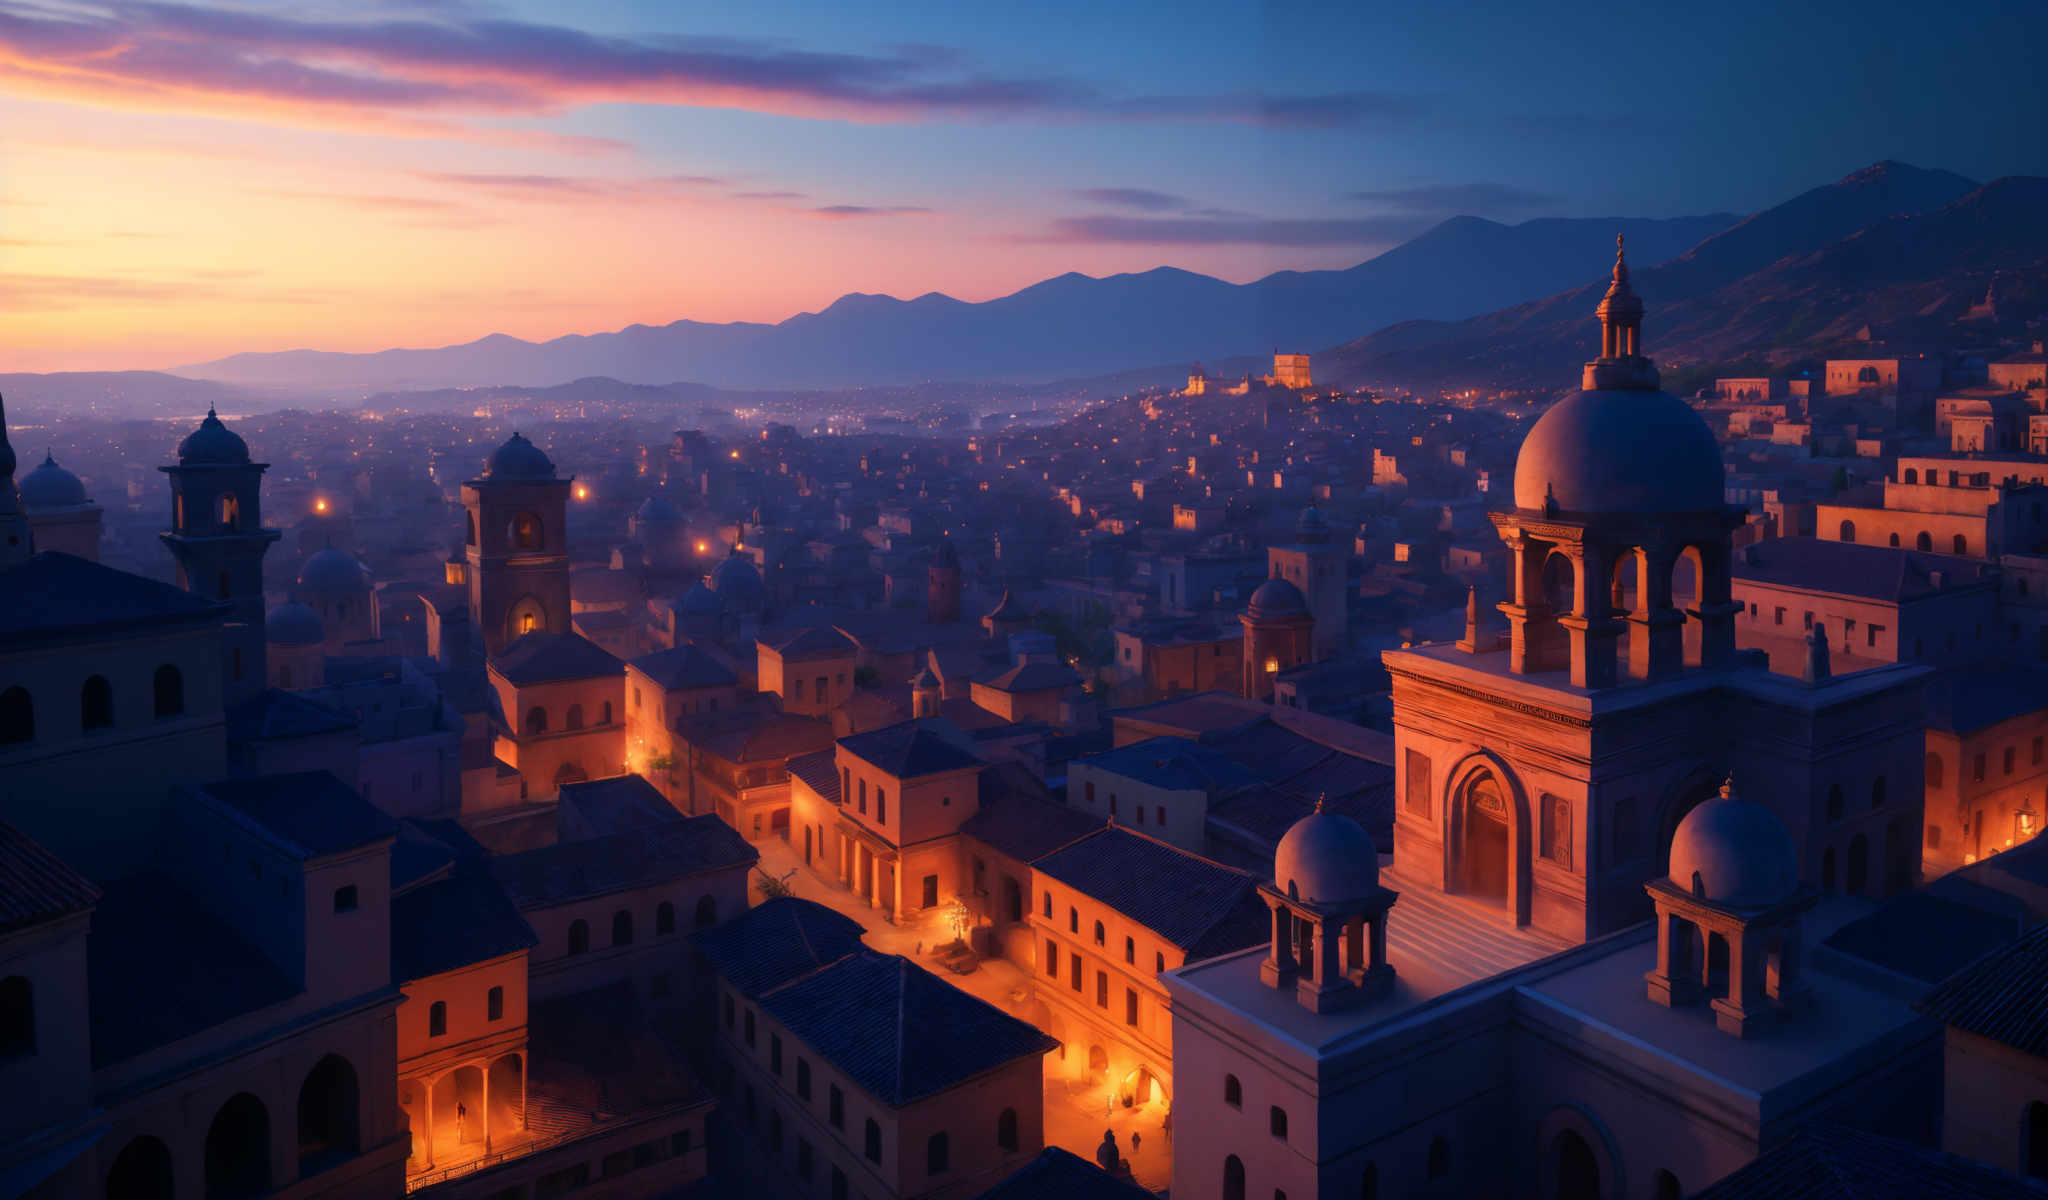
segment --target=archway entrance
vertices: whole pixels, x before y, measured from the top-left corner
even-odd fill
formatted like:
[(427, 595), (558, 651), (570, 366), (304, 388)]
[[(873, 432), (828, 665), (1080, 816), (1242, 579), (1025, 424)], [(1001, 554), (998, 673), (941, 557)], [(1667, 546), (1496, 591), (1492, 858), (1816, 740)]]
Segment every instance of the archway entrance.
[(299, 1172), (302, 1177), (313, 1175), (354, 1155), (358, 1149), (358, 1088), (355, 1072), (347, 1061), (332, 1054), (320, 1060), (301, 1086), (298, 1110), (298, 1142)]
[(1600, 1200), (1600, 1174), (1597, 1160), (1585, 1139), (1575, 1131), (1567, 1129), (1559, 1134), (1554, 1142), (1555, 1200)]
[(1468, 787), (1459, 857), (1458, 890), (1504, 907), (1508, 904), (1511, 842), (1506, 799), (1498, 780), (1488, 772), (1475, 778)]
[(1142, 1107), (1148, 1104), (1164, 1105), (1168, 1103), (1167, 1093), (1161, 1081), (1143, 1064), (1130, 1069), (1119, 1083), (1118, 1092), (1118, 1102), (1128, 1108)]
[(107, 1200), (170, 1200), (174, 1193), (172, 1164), (168, 1149), (162, 1141), (152, 1136), (139, 1136), (129, 1142), (114, 1161), (107, 1177), (106, 1190)]
[(225, 1103), (212, 1121), (204, 1145), (205, 1194), (211, 1200), (235, 1200), (257, 1196), (270, 1189), (270, 1137), (268, 1113), (259, 1099), (247, 1092), (238, 1094)]

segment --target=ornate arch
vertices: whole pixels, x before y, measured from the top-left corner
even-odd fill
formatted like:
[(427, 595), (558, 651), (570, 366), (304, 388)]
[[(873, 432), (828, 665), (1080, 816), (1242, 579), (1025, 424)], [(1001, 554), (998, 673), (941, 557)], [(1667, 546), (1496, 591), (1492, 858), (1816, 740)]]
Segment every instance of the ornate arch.
[(1532, 879), (1531, 859), (1533, 835), (1528, 794), (1517, 773), (1499, 754), (1482, 749), (1473, 751), (1456, 761), (1446, 776), (1445, 791), (1437, 800), (1442, 817), (1441, 842), (1443, 879), (1446, 891), (1462, 891), (1464, 846), (1470, 786), (1481, 773), (1491, 774), (1498, 782), (1506, 800), (1508, 835), (1506, 908), (1514, 925), (1526, 925), (1530, 922)]
[(1574, 1101), (1562, 1103), (1550, 1110), (1538, 1126), (1535, 1149), (1537, 1167), (1538, 1195), (1545, 1200), (1556, 1200), (1556, 1182), (1552, 1154), (1555, 1141), (1566, 1132), (1576, 1133), (1591, 1150), (1599, 1169), (1602, 1196), (1619, 1197), (1630, 1195), (1623, 1173), (1619, 1146), (1607, 1127), (1588, 1107)]

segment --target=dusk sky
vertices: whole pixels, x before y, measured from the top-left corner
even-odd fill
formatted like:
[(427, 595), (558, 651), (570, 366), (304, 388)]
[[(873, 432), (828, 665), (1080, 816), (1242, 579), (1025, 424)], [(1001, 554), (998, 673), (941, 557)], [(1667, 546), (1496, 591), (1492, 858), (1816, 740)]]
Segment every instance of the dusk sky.
[(169, 366), (242, 350), (440, 345), (499, 332), (534, 338), (688, 319), (777, 321), (854, 291), (986, 299), (1069, 269), (1098, 275), (1171, 264), (1243, 282), (1277, 269), (1349, 266), (1455, 212), (1498, 218), (1751, 211), (1885, 157), (1987, 178), (2048, 172), (2048, 126), (2036, 59), (2048, 36), (2048, 3), (1921, 3), (1441, 6), (1180, 0), (1155, 4), (734, 4), (432, 0), (386, 5), (88, 3), (0, 0), (0, 371)]

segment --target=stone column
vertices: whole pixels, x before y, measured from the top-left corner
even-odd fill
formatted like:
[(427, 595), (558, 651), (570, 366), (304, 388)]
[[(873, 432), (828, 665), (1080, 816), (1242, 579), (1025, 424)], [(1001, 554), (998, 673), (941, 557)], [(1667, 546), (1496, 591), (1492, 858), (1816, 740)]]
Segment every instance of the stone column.
[(1695, 547), (1700, 557), (1700, 603), (1694, 614), (1701, 623), (1701, 665), (1710, 668), (1725, 668), (1733, 665), (1736, 652), (1735, 616), (1743, 607), (1732, 601), (1731, 556), (1724, 540)]
[(1291, 986), (1298, 974), (1292, 941), (1291, 915), (1287, 907), (1268, 897), (1266, 901), (1272, 918), (1272, 933), (1268, 956), (1262, 963), (1260, 972), (1262, 982), (1273, 987)]
[(1377, 970), (1387, 965), (1386, 936), (1386, 924), (1387, 914), (1383, 912), (1369, 920), (1369, 951), (1370, 957), (1366, 967), (1370, 970)]
[(1632, 627), (1629, 643), (1631, 676), (1650, 681), (1671, 678), (1683, 669), (1685, 615), (1673, 606), (1671, 577), (1676, 558), (1668, 548), (1637, 548), (1635, 555), (1638, 573), (1638, 603), (1631, 617)]
[(434, 1087), (432, 1079), (422, 1079), (424, 1102), (422, 1109), (423, 1141), (423, 1169), (431, 1170), (434, 1166), (433, 1153), (433, 1127)]
[(1574, 571), (1574, 613), (1557, 620), (1568, 634), (1571, 681), (1574, 686), (1585, 688), (1608, 688), (1617, 684), (1617, 653), (1618, 623), (1611, 614), (1609, 577), (1613, 566), (1611, 552), (1596, 543), (1565, 547)]
[(1561, 665), (1556, 618), (1543, 593), (1542, 569), (1549, 550), (1548, 543), (1538, 543), (1516, 534), (1505, 537), (1511, 556), (1510, 597), (1497, 607), (1507, 619), (1510, 636), (1510, 670), (1515, 673), (1532, 673), (1555, 669)]
[(482, 1080), (481, 1101), (484, 1153), (487, 1157), (492, 1151), (492, 1141), (490, 1111), (490, 1063), (486, 1059), (480, 1069)]
[(1341, 926), (1334, 926), (1329, 918), (1319, 918), (1313, 925), (1317, 963), (1316, 972), (1317, 980), (1326, 987), (1334, 984), (1342, 978), (1339, 950), (1343, 933)]

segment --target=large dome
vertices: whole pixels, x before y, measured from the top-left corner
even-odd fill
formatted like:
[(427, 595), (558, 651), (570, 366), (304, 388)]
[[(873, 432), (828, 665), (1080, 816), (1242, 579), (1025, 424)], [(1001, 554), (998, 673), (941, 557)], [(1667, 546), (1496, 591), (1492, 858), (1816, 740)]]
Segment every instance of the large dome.
[(367, 570), (351, 555), (332, 546), (315, 553), (304, 565), (297, 582), (301, 591), (332, 595), (344, 595), (366, 593), (372, 589)]
[(1797, 854), (1791, 835), (1781, 820), (1762, 804), (1732, 796), (1730, 786), (1724, 784), (1721, 795), (1699, 804), (1680, 822), (1670, 847), (1668, 878), (1675, 887), (1715, 903), (1742, 908), (1766, 907), (1787, 900), (1798, 890), (1799, 878)]
[(1306, 599), (1297, 587), (1285, 579), (1274, 577), (1261, 584), (1251, 595), (1247, 612), (1255, 619), (1305, 615), (1308, 611)]
[(700, 580), (681, 596), (680, 605), (683, 612), (692, 615), (716, 615), (722, 613), (724, 605), (719, 595)]
[(226, 428), (211, 408), (200, 426), (183, 440), (178, 449), (178, 456), (184, 465), (242, 465), (250, 462), (250, 455), (246, 444), (242, 438)]
[(1319, 801), (1315, 812), (1292, 825), (1275, 850), (1274, 887), (1291, 898), (1316, 905), (1343, 906), (1369, 898), (1378, 891), (1378, 850), (1372, 838), (1357, 822), (1344, 815), (1326, 811)]
[(78, 507), (89, 503), (87, 492), (81, 480), (74, 474), (58, 465), (52, 456), (47, 453), (44, 462), (18, 482), (22, 506), (30, 511)]
[(555, 466), (546, 454), (521, 434), (516, 431), (488, 460), (486, 475), (490, 479), (504, 481), (535, 480), (553, 480), (556, 474)]
[(682, 519), (682, 513), (671, 498), (663, 491), (656, 491), (647, 497), (636, 511), (636, 519), (640, 522), (674, 522)]
[(764, 589), (761, 575), (751, 559), (735, 550), (712, 571), (709, 583), (722, 599), (729, 599), (731, 605), (742, 608), (749, 607), (760, 599)]
[(1514, 497), (1517, 508), (1542, 511), (1551, 497), (1563, 513), (1687, 513), (1717, 510), (1725, 504), (1723, 460), (1714, 434), (1697, 412), (1666, 392), (1649, 388), (1579, 391), (1555, 405), (1538, 420), (1521, 445), (1514, 478)]
[(309, 606), (298, 602), (289, 602), (271, 610), (265, 618), (265, 638), (268, 643), (276, 645), (312, 645), (324, 641), (323, 624), (317, 612)]

